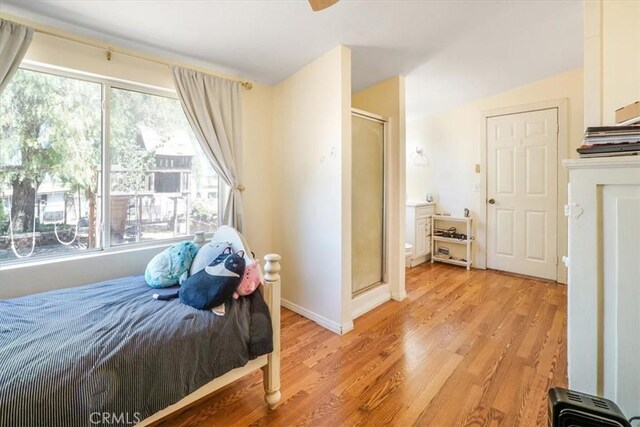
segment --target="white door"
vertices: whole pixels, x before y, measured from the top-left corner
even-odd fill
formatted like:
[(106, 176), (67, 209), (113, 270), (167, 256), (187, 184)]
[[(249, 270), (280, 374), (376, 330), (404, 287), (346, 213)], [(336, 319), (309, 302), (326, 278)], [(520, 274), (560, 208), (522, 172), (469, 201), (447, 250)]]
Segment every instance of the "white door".
[(549, 279), (556, 280), (557, 252), (557, 193), (558, 131), (557, 108), (487, 118), (487, 264), (489, 268)]

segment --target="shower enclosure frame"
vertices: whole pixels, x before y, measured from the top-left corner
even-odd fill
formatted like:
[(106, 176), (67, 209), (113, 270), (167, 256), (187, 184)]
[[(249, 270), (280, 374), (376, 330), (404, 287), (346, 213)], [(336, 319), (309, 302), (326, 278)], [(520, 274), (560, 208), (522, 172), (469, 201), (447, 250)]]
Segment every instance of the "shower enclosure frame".
[(389, 176), (388, 158), (389, 150), (388, 146), (389, 138), (389, 120), (385, 117), (363, 110), (355, 108), (351, 108), (351, 116), (379, 123), (383, 125), (383, 153), (382, 172), (383, 176), (382, 213), (382, 241), (381, 274), (381, 280), (355, 292), (353, 290), (353, 276), (352, 279), (351, 293), (352, 299), (362, 295), (380, 286), (389, 286), (388, 281), (388, 234), (388, 196)]

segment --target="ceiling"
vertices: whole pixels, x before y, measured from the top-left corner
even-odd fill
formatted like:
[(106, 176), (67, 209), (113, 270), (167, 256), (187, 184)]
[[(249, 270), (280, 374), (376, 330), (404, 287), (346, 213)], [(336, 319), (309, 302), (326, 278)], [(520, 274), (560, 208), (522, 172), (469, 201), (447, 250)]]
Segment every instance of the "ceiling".
[(429, 114), (565, 71), (581, 68), (583, 47), (583, 0), (505, 0), (461, 0), (457, 1), (401, 0), (343, 0), (321, 12), (312, 12), (306, 0), (208, 0), (3, 0), (2, 11), (127, 47), (140, 49), (178, 60), (185, 60), (272, 86), (340, 43), (352, 49), (352, 71), (354, 92), (397, 74), (407, 76), (407, 116), (414, 117)]

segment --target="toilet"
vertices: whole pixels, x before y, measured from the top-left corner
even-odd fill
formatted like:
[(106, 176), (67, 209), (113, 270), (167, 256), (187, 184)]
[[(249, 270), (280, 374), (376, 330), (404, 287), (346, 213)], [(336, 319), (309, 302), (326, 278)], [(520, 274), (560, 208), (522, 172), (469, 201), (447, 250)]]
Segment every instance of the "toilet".
[(410, 267), (411, 267), (411, 259), (413, 255), (413, 247), (410, 243), (405, 243), (405, 268)]

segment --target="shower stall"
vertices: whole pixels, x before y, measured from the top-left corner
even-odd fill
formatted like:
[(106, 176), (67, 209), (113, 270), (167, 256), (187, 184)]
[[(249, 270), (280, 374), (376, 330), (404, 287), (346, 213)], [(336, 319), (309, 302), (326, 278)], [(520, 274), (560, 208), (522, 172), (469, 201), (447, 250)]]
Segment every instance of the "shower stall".
[(386, 180), (385, 164), (387, 123), (385, 119), (377, 115), (360, 110), (352, 109), (352, 277), (352, 295), (355, 297), (386, 282), (385, 259), (386, 234), (385, 217)]

